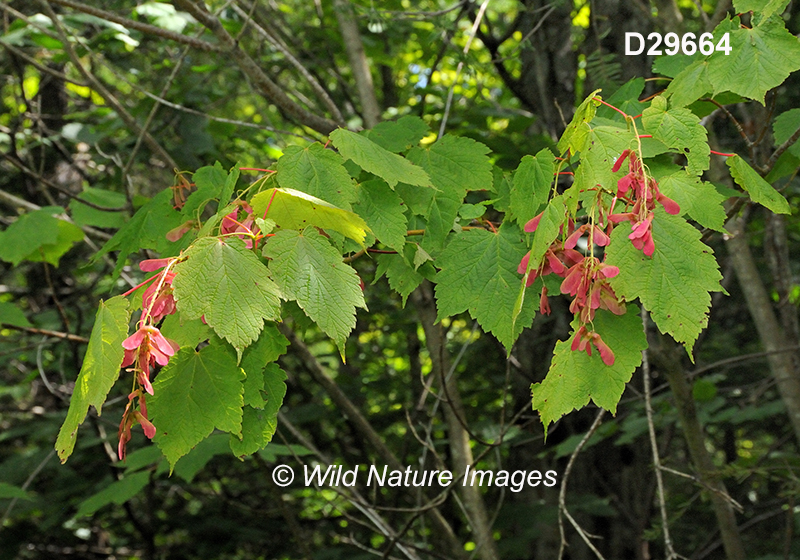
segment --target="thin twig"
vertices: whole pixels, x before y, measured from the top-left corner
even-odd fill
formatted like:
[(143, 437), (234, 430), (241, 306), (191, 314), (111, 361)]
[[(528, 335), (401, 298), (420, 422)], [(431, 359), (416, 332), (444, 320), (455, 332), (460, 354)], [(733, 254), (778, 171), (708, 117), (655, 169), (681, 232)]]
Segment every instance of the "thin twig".
[[(446, 125), (452, 104), (454, 88), (460, 77), (465, 62), (462, 59), (457, 66), (456, 75), (449, 89), (444, 112), (442, 120), (437, 138), (441, 138), (444, 134)], [(477, 14), (468, 39), (463, 50), (463, 55), (467, 54), (474, 39), (484, 14), (488, 6), (489, 0), (484, 0)]]
[[(66, 52), (75, 67), (91, 86), (133, 131), (140, 132), (141, 128), (135, 118), (129, 113), (125, 107), (95, 75), (85, 68), (73, 47), (70, 39), (60, 21), (47, 0), (40, 0), (40, 3), (51, 20), (56, 30)], [(170, 167), (177, 167), (176, 163), (166, 150), (150, 134), (145, 131), (145, 141), (150, 149)]]
[[(644, 384), (645, 405), (649, 436), (657, 485), (659, 506), (667, 560), (672, 560), (678, 557), (675, 551), (670, 537), (663, 480), (661, 471), (662, 467), (659, 454), (653, 418), (653, 411), (651, 395), (650, 367), (647, 347), (642, 352), (642, 372)], [(642, 306), (641, 313), (642, 327), (646, 339), (647, 333), (648, 311)]]
[(606, 411), (604, 409), (600, 409), (591, 426), (579, 443), (571, 455), (563, 475), (559, 495), (558, 523), (561, 540), (559, 549), (558, 560), (562, 560), (564, 551), (567, 544), (566, 540), (562, 514), (567, 518), (587, 545), (595, 554), (601, 560), (605, 560), (601, 553), (600, 553), (589, 539), (587, 534), (573, 518), (570, 514), (566, 506), (566, 497), (567, 483), (577, 456), (600, 425)]
[(185, 44), (197, 49), (209, 52), (217, 52), (222, 50), (219, 46), (197, 38), (171, 31), (149, 24), (122, 17), (112, 12), (110, 12), (71, 0), (52, 0), (52, 2), (63, 6), (72, 8), (78, 11), (98, 17), (105, 20), (120, 24), (129, 29), (134, 29), (148, 35), (154, 35), (180, 43)]
[(75, 342), (88, 343), (89, 339), (81, 336), (62, 332), (30, 327), (25, 327), (4, 323), (0, 323), (0, 326), (5, 329), (14, 330), (31, 334), (42, 335), (49, 337), (58, 338)]

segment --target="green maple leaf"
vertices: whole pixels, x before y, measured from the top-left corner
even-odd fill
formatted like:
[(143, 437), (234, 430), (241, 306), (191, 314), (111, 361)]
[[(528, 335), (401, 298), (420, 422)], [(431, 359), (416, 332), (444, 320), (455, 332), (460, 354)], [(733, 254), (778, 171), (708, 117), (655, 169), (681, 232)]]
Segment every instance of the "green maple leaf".
[(427, 173), (406, 159), (385, 149), (364, 135), (354, 133), (344, 129), (337, 129), (330, 134), (331, 141), (345, 159), (350, 159), (366, 171), (384, 179), (390, 187), (394, 187), (397, 183), (401, 182), (411, 185), (427, 187), (431, 186), (431, 181)]
[[(189, 195), (185, 202), (181, 212), (184, 216), (191, 218), (195, 218), (199, 217), (208, 202), (219, 197), (227, 182), (228, 175), (224, 170), (218, 161), (214, 166), (208, 166), (202, 167), (195, 172), (192, 177), (197, 189)], [(222, 204), (228, 203), (226, 199)]]
[(122, 211), (107, 211), (94, 208), (80, 202), (82, 200), (107, 208), (120, 208), (125, 206), (126, 200), (125, 194), (92, 187), (84, 187), (77, 199), (70, 202), (69, 206), (70, 214), (75, 223), (80, 226), (89, 226), (118, 229), (124, 225), (125, 220)]
[(365, 221), (377, 238), (386, 245), (400, 252), (405, 244), (408, 220), (405, 214), (405, 207), (400, 196), (389, 188), (383, 180), (375, 179), (360, 184), (358, 188), (358, 199), (354, 208)]
[(722, 232), (727, 218), (725, 210), (721, 203), (727, 198), (718, 192), (712, 184), (703, 181), (698, 177), (675, 165), (651, 165), (650, 170), (657, 181), (661, 193), (678, 203), (682, 214), (687, 214), (702, 226)]
[[(800, 127), (800, 109), (796, 108), (781, 113), (775, 120), (773, 124), (773, 131), (774, 143), (776, 147), (780, 146), (790, 138)], [(788, 148), (789, 152), (796, 157), (800, 157), (800, 143), (796, 142)]]
[(734, 0), (733, 4), (736, 13), (741, 13), (753, 11), (762, 18), (767, 18), (774, 14), (781, 15), (791, 0)]
[(590, 189), (598, 185), (609, 191), (616, 191), (616, 185), (618, 177), (625, 173), (623, 169), (616, 174), (612, 172), (613, 165), (624, 150), (636, 147), (636, 139), (631, 130), (614, 126), (598, 126), (591, 129), (586, 138), (584, 149), (581, 153), (580, 164), (576, 171), (574, 186), (576, 190), (583, 190)]
[(104, 302), (100, 302), (84, 360), (74, 388), (66, 418), (59, 432), (55, 447), (62, 464), (66, 461), (74, 449), (78, 427), (84, 421), (90, 405), (95, 407), (99, 415), (108, 393), (119, 376), (120, 366), (124, 357), (123, 340), (127, 337), (129, 317), (128, 300), (120, 296), (116, 296)]
[[(787, 30), (781, 17), (773, 16), (763, 19), (751, 28), (738, 27), (729, 32), (731, 52), (727, 56), (721, 52), (715, 52), (709, 59), (708, 77), (716, 93), (728, 91), (759, 101), (763, 106), (766, 92), (784, 82), (789, 75), (800, 68), (800, 41)], [(738, 24), (738, 19), (733, 19), (734, 24)]]
[(662, 333), (669, 333), (675, 340), (684, 344), (690, 356), (693, 343), (707, 324), (711, 300), (710, 292), (723, 290), (720, 285), (721, 276), (712, 249), (700, 241), (701, 233), (680, 217), (666, 214), (661, 207), (657, 207), (652, 225), (652, 234), (655, 246), (654, 254), (650, 258), (634, 247), (628, 238), (632, 228), (627, 223), (618, 225), (613, 231), (610, 244), (606, 249), (606, 263), (620, 267), (620, 274), (609, 281), (617, 294), (629, 301), (639, 298), (652, 317)]
[(23, 311), (16, 305), (10, 302), (4, 302), (0, 301), (0, 323), (20, 327), (34, 327), (28, 320)]
[(678, 108), (687, 106), (710, 92), (714, 89), (709, 79), (708, 74), (709, 61), (704, 59), (694, 62), (684, 69), (674, 78), (665, 91), (664, 95), (669, 98), (670, 103), (673, 108)]
[(344, 209), (350, 209), (350, 205), (356, 200), (356, 190), (352, 179), (344, 166), (344, 161), (340, 155), (331, 150), (326, 149), (317, 142), (304, 149), (297, 146), (290, 146), (286, 148), (282, 157), (278, 160), (276, 168), (276, 179), (281, 187), (292, 189), (306, 193)]
[[(632, 116), (639, 115), (645, 107), (645, 103), (638, 101), (645, 87), (645, 80), (642, 78), (633, 78), (621, 86), (607, 99), (607, 103), (619, 109), (623, 112)], [(597, 108), (596, 117), (621, 122), (625, 122), (623, 116), (609, 107), (604, 105)]]
[(150, 481), (151, 471), (143, 471), (125, 475), (122, 479), (114, 481), (104, 489), (83, 501), (79, 505), (75, 517), (78, 518), (91, 515), (106, 505), (113, 504), (121, 505), (128, 501), (141, 491)]
[(707, 131), (701, 124), (699, 118), (686, 108), (674, 108), (667, 110), (667, 100), (661, 96), (657, 96), (652, 102), (650, 107), (643, 112), (642, 121), (647, 132), (670, 148), (676, 150), (687, 157), (688, 163), (687, 167), (690, 172), (698, 175), (708, 168), (710, 160), (710, 150), (707, 140)]
[(302, 231), (309, 225), (338, 232), (363, 246), (369, 228), (361, 217), (347, 210), (339, 208), (321, 199), (297, 190), (281, 188), (272, 188), (255, 195), (250, 202), (256, 216), (262, 217), (266, 215), (276, 223), (279, 228)]
[(420, 117), (405, 116), (395, 121), (383, 121), (364, 133), (369, 139), (390, 152), (396, 153), (404, 151), (417, 144), (426, 135), (429, 130), (428, 126)]
[(286, 373), (275, 364), (269, 364), (261, 378), (263, 382), (260, 390), (266, 395), (266, 402), (262, 396), (260, 406), (245, 406), (243, 411), (241, 439), (232, 434), (230, 438), (230, 447), (234, 454), (242, 458), (264, 448), (271, 440), (277, 428), (277, 417), (287, 390), (285, 383), (287, 377)]
[(55, 216), (64, 215), (64, 208), (53, 206), (39, 209), (22, 215), (5, 230), (0, 233), (0, 259), (17, 266), (24, 260), (35, 262), (47, 262), (56, 267), (61, 256), (65, 253), (77, 242), (83, 240), (84, 236), (82, 230), (75, 225)]
[(185, 455), (216, 428), (239, 435), (242, 427), (243, 385), (244, 373), (237, 365), (235, 354), (217, 341), (209, 345), (198, 352), (191, 348), (181, 349), (160, 372), (153, 384), (154, 395), (148, 398), (148, 409), (151, 419), (157, 430), (154, 440), (166, 457), (172, 469), (179, 458)]
[(227, 339), (239, 352), (256, 339), (262, 330), (265, 319), (276, 320), (280, 319), (280, 291), (270, 278), (267, 267), (237, 238), (220, 238), (206, 237), (197, 240), (185, 253), (185, 260), (175, 265), (176, 276), (173, 281), (173, 293), (178, 309), (186, 319), (196, 319), (204, 316), (207, 323), (221, 337)]
[(547, 203), (553, 182), (554, 168), (554, 157), (551, 151), (546, 148), (538, 152), (535, 156), (527, 155), (523, 157), (513, 177), (513, 188), (510, 192), (510, 209), (521, 228), (540, 212), (543, 205)]
[(214, 336), (211, 328), (200, 319), (187, 320), (179, 313), (174, 313), (166, 316), (160, 328), (162, 335), (182, 347), (194, 347)]
[(446, 135), (426, 148), (414, 148), (408, 153), (407, 158), (425, 170), (429, 175), (433, 185), (437, 190), (431, 194), (431, 200), (426, 215), (427, 223), (422, 245), (430, 254), (435, 254), (443, 248), (447, 235), (452, 229), (467, 191), (491, 189), (493, 183), (492, 166), (487, 154), (491, 151), (484, 145), (469, 138)]
[(287, 299), (296, 301), (303, 311), (343, 350), (346, 338), (355, 326), (355, 307), (366, 308), (359, 278), (354, 269), (342, 261), (341, 255), (322, 235), (312, 228), (308, 228), (303, 233), (287, 230), (279, 232), (267, 242), (263, 253), (271, 259), (269, 269)]
[(597, 98), (601, 89), (597, 89), (588, 96), (577, 108), (570, 123), (565, 130), (560, 139), (557, 146), (559, 154), (564, 155), (568, 149), (574, 154), (583, 150), (586, 139), (591, 129), (588, 124), (592, 121), (601, 103)]
[[(637, 306), (628, 305), (626, 315), (618, 316), (603, 310), (598, 310), (593, 323), (594, 329), (615, 354), (613, 366), (605, 366), (595, 347), (591, 357), (584, 351), (571, 351), (571, 345), (575, 332), (569, 340), (557, 342), (548, 374), (544, 380), (531, 386), (533, 410), (538, 410), (544, 427), (546, 437), (549, 425), (573, 410), (582, 408), (591, 400), (597, 405), (614, 414), (625, 387), (635, 370), (641, 363), (643, 350), (648, 348)], [(573, 322), (573, 332), (578, 324)]]
[(98, 259), (108, 252), (115, 250), (119, 251), (115, 268), (112, 274), (112, 278), (116, 278), (124, 266), (127, 256), (142, 249), (152, 249), (163, 254), (170, 248), (170, 243), (165, 236), (169, 231), (184, 223), (185, 219), (181, 214), (172, 207), (172, 192), (169, 188), (159, 193), (139, 209), (134, 215), (101, 249), (95, 256), (94, 260)]
[(261, 393), (264, 386), (265, 367), (278, 367), (272, 363), (285, 353), (290, 342), (280, 333), (275, 325), (269, 323), (264, 329), (256, 342), (250, 345), (243, 354), (240, 365), (247, 375), (244, 384), (244, 403), (255, 408), (264, 408), (264, 399)]
[(730, 169), (731, 175), (736, 183), (744, 189), (750, 196), (753, 201), (761, 204), (773, 212), (783, 214), (790, 214), (791, 210), (789, 204), (785, 198), (768, 183), (744, 160), (740, 156), (736, 155), (735, 156), (727, 158), (726, 163)]
[(491, 332), (509, 350), (523, 328), (530, 325), (536, 312), (531, 299), (524, 306), (515, 322), (513, 316), (520, 280), (517, 270), (526, 248), (521, 231), (511, 223), (504, 223), (496, 234), (482, 229), (469, 230), (454, 236), (436, 262), (441, 269), (436, 278), (436, 296), (439, 320), (468, 310), (486, 332)]
[(563, 197), (560, 195), (553, 198), (545, 209), (542, 217), (534, 234), (532, 245), (530, 250), (529, 269), (537, 268), (548, 249), (558, 236), (561, 228), (565, 221), (565, 215), (566, 209), (564, 204)]
[[(405, 306), (408, 297), (425, 278), (419, 271), (409, 264), (403, 256), (399, 254), (380, 254), (377, 258), (377, 266), (373, 283), (377, 282), (381, 277), (385, 275), (392, 289), (402, 296), (402, 305)], [(414, 244), (408, 244), (404, 251), (408, 254), (412, 249)]]

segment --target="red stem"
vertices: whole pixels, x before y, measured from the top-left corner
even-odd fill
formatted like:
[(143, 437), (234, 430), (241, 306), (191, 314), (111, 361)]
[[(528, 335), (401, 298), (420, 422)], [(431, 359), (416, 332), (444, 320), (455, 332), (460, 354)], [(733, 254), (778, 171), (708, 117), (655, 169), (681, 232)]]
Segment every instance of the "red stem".
[(606, 102), (601, 99), (595, 97), (594, 99), (598, 100), (602, 104), (616, 111), (622, 115), (623, 117), (627, 118), (630, 116), (616, 107)]
[(268, 169), (258, 168), (240, 167), (239, 170), (242, 171), (257, 171), (270, 173), (274, 173), (277, 171)]
[(710, 150), (710, 153), (713, 154), (726, 157), (732, 157), (738, 154), (732, 154), (719, 152), (712, 150)]
[(162, 273), (160, 272), (159, 272), (131, 289), (123, 294), (121, 296), (126, 297), (137, 290), (145, 285), (157, 277)]

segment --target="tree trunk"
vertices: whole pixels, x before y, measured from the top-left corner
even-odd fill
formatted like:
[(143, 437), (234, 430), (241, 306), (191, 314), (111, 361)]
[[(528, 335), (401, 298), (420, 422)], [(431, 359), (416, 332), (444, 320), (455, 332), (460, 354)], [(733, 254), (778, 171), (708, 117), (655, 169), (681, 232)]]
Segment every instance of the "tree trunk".
[(759, 274), (744, 231), (745, 221), (741, 218), (736, 218), (729, 223), (728, 228), (731, 234), (725, 241), (737, 278), (764, 349), (768, 353), (767, 358), (772, 375), (775, 379), (782, 399), (787, 410), (797, 441), (800, 442), (800, 377), (795, 370), (790, 346), (772, 308), (772, 303)]

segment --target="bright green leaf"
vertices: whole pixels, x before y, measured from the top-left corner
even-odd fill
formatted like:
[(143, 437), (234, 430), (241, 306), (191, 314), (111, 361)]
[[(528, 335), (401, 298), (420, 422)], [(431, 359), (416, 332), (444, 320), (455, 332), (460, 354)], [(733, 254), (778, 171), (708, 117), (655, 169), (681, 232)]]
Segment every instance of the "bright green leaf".
[(585, 141), (590, 129), (588, 123), (592, 121), (597, 111), (597, 107), (601, 105), (598, 95), (601, 90), (599, 89), (591, 93), (577, 108), (570, 123), (565, 130), (560, 139), (557, 146), (559, 154), (564, 155), (568, 149), (574, 154), (583, 150)]
[(543, 205), (547, 202), (553, 182), (554, 168), (554, 157), (551, 151), (545, 147), (534, 156), (527, 155), (523, 157), (513, 177), (513, 188), (510, 193), (510, 210), (521, 227), (540, 212)]
[(124, 357), (123, 341), (128, 335), (129, 312), (127, 299), (119, 295), (104, 302), (100, 302), (84, 360), (74, 388), (66, 418), (59, 432), (55, 447), (61, 462), (64, 463), (73, 451), (79, 425), (84, 421), (90, 405), (95, 407), (99, 415), (108, 393), (119, 376), (120, 366)]
[(726, 163), (730, 169), (731, 175), (736, 183), (748, 193), (753, 201), (761, 204), (773, 212), (783, 214), (790, 214), (791, 210), (789, 204), (783, 196), (768, 183), (743, 159), (740, 156), (736, 155), (727, 158)]
[(39, 250), (43, 245), (54, 242), (59, 236), (58, 224), (59, 220), (53, 216), (64, 212), (61, 207), (45, 207), (38, 210), (21, 215), (17, 220), (0, 233), (0, 258), (16, 267), (31, 254)]
[(431, 186), (431, 181), (427, 173), (404, 158), (385, 149), (365, 136), (342, 129), (337, 129), (330, 134), (330, 139), (344, 158), (352, 160), (366, 171), (382, 178), (393, 188), (400, 181), (410, 185), (425, 186)]
[(301, 231), (310, 225), (339, 232), (343, 235), (352, 239), (363, 246), (369, 228), (361, 217), (347, 210), (342, 209), (311, 195), (292, 189), (273, 188), (262, 192), (253, 197), (251, 204), (255, 214), (261, 217), (267, 214), (280, 228)]
[[(598, 350), (593, 346), (591, 358), (585, 351), (571, 351), (571, 345), (575, 332), (569, 340), (556, 342), (550, 369), (544, 381), (531, 386), (533, 409), (539, 411), (546, 435), (549, 425), (573, 410), (582, 408), (591, 400), (598, 406), (614, 414), (627, 382), (641, 362), (642, 352), (647, 346), (637, 305), (628, 305), (626, 315), (618, 316), (603, 310), (597, 311), (593, 324), (594, 329), (614, 353), (615, 359), (613, 366), (606, 366), (601, 359)], [(573, 330), (578, 325), (573, 322)]]
[(264, 369), (275, 366), (274, 362), (280, 356), (285, 353), (289, 343), (287, 339), (280, 333), (275, 325), (269, 324), (265, 328), (258, 340), (247, 348), (244, 353), (240, 364), (247, 376), (244, 383), (244, 403), (255, 408), (262, 408), (264, 404), (264, 399), (261, 393), (264, 385)]
[(429, 130), (428, 126), (420, 117), (405, 116), (395, 121), (385, 121), (378, 124), (372, 129), (364, 133), (372, 141), (389, 151), (395, 153), (401, 152), (419, 143), (419, 142)]
[(126, 219), (121, 211), (103, 211), (81, 203), (81, 199), (104, 208), (120, 208), (125, 206), (126, 198), (124, 194), (97, 188), (84, 187), (83, 192), (79, 195), (77, 200), (73, 200), (69, 206), (70, 214), (75, 223), (81, 226), (88, 226), (108, 228), (121, 228)]
[(354, 208), (365, 221), (377, 238), (387, 246), (399, 251), (404, 247), (407, 230), (407, 218), (405, 214), (405, 207), (402, 200), (398, 194), (391, 190), (385, 182), (379, 179), (375, 179), (360, 184), (358, 188), (358, 199)]
[(33, 325), (29, 321), (21, 309), (15, 304), (8, 302), (0, 302), (0, 323), (20, 327), (32, 327)]
[[(776, 147), (780, 146), (790, 139), (800, 127), (800, 108), (795, 108), (781, 113), (775, 120), (773, 124), (774, 142)], [(800, 143), (795, 142), (787, 149), (796, 157), (800, 157)]]
[[(228, 175), (224, 170), (219, 162), (216, 162), (214, 166), (208, 166), (202, 167), (195, 172), (192, 177), (197, 189), (189, 195), (181, 211), (184, 216), (191, 218), (199, 217), (208, 202), (215, 199), (218, 199), (227, 182)], [(228, 202), (224, 200), (223, 205)]]
[(313, 228), (308, 228), (303, 233), (287, 230), (279, 232), (267, 242), (264, 252), (271, 260), (268, 268), (287, 299), (296, 301), (303, 310), (342, 350), (346, 339), (356, 322), (355, 313), (356, 307), (366, 308), (359, 278), (354, 269), (343, 261), (338, 251), (320, 234)]
[(615, 126), (596, 126), (588, 133), (584, 149), (581, 153), (580, 164), (576, 170), (574, 186), (580, 190), (591, 189), (598, 185), (608, 191), (616, 191), (617, 176), (612, 172), (613, 165), (625, 149), (637, 147), (635, 135), (628, 129)]
[(678, 203), (682, 214), (687, 214), (702, 226), (719, 231), (723, 231), (724, 224), (727, 218), (725, 209), (722, 205), (726, 197), (718, 192), (712, 184), (703, 181), (698, 177), (675, 165), (663, 166), (650, 165), (650, 169), (658, 183), (660, 192)]
[(734, 0), (733, 4), (736, 13), (741, 13), (753, 11), (762, 17), (767, 18), (774, 14), (782, 14), (790, 0)]
[(423, 168), (428, 174), (436, 190), (431, 195), (431, 201), (426, 215), (427, 225), (422, 244), (428, 252), (434, 255), (443, 248), (447, 235), (451, 231), (467, 191), (491, 189), (493, 183), (492, 166), (487, 154), (491, 151), (484, 145), (469, 138), (446, 135), (426, 148), (414, 148), (408, 154), (408, 159)]
[(730, 56), (718, 51), (709, 59), (708, 77), (716, 93), (730, 91), (751, 99), (755, 99), (763, 104), (766, 92), (784, 82), (789, 75), (800, 68), (800, 41), (787, 30), (783, 21), (779, 16), (773, 16), (763, 20), (752, 28), (740, 27), (730, 31)]
[(454, 236), (436, 262), (441, 269), (436, 278), (436, 296), (439, 320), (468, 310), (471, 316), (478, 321), (484, 331), (493, 333), (508, 351), (524, 327), (530, 326), (535, 314), (534, 302), (529, 298), (515, 322), (513, 314), (521, 277), (517, 270), (526, 248), (521, 231), (515, 226), (505, 222), (497, 234), (481, 229), (469, 230)]
[(643, 112), (642, 121), (647, 132), (670, 148), (686, 156), (688, 163), (687, 167), (690, 172), (699, 175), (709, 167), (710, 148), (707, 142), (707, 131), (701, 124), (699, 118), (686, 108), (675, 108), (667, 110), (667, 100), (661, 96), (657, 96), (652, 102), (650, 107)]
[(401, 295), (403, 307), (405, 305), (408, 297), (424, 279), (424, 276), (418, 272), (399, 254), (381, 254), (376, 257), (378, 264), (375, 275), (375, 283), (384, 275), (385, 275), (392, 289)]
[(277, 416), (286, 393), (285, 381), (287, 377), (286, 373), (274, 364), (270, 364), (264, 372), (262, 389), (266, 396), (266, 402), (260, 407), (256, 408), (249, 406), (244, 406), (242, 426), (242, 439), (230, 435), (230, 446), (233, 453), (241, 458), (264, 448), (271, 440), (277, 428)]
[(669, 97), (670, 103), (673, 108), (678, 108), (687, 106), (712, 91), (713, 87), (708, 77), (708, 72), (709, 62), (706, 60), (697, 60), (680, 72), (669, 85), (663, 95)]
[(226, 239), (206, 237), (197, 240), (185, 253), (185, 260), (175, 265), (176, 276), (173, 281), (174, 296), (178, 310), (188, 319), (197, 319), (204, 315), (207, 323), (221, 337), (227, 339), (239, 352), (258, 337), (264, 325), (264, 320), (278, 320), (280, 316), (279, 290), (270, 277), (266, 266), (237, 238)]
[(216, 428), (238, 435), (241, 431), (243, 399), (243, 372), (237, 365), (235, 355), (220, 343), (211, 344), (198, 352), (191, 348), (181, 349), (160, 372), (153, 384), (154, 395), (148, 398), (149, 417), (158, 430), (154, 440), (166, 457), (173, 469), (178, 459), (186, 454)]
[(282, 157), (278, 160), (276, 178), (281, 187), (292, 189), (306, 193), (344, 209), (350, 209), (351, 204), (356, 200), (356, 190), (351, 177), (343, 165), (344, 161), (340, 155), (331, 150), (323, 148), (319, 143), (313, 143), (304, 149), (297, 146), (291, 146), (287, 147)]
[(98, 259), (110, 251), (119, 250), (116, 266), (112, 275), (115, 279), (121, 270), (128, 255), (142, 249), (152, 249), (162, 253), (168, 248), (170, 244), (165, 235), (171, 230), (184, 223), (185, 219), (180, 212), (175, 211), (172, 205), (172, 192), (169, 188), (159, 193), (137, 211), (134, 215), (101, 249), (93, 259)]
[(606, 249), (606, 263), (620, 267), (619, 275), (610, 279), (611, 284), (617, 294), (632, 302), (637, 296), (662, 332), (671, 334), (675, 340), (684, 344), (690, 354), (694, 342), (707, 324), (711, 299), (710, 292), (723, 290), (720, 285), (721, 275), (712, 250), (700, 241), (701, 233), (680, 217), (667, 214), (658, 206), (652, 224), (652, 234), (656, 250), (650, 258), (634, 247), (628, 238), (632, 228), (626, 223), (618, 225), (613, 231), (610, 244)]

